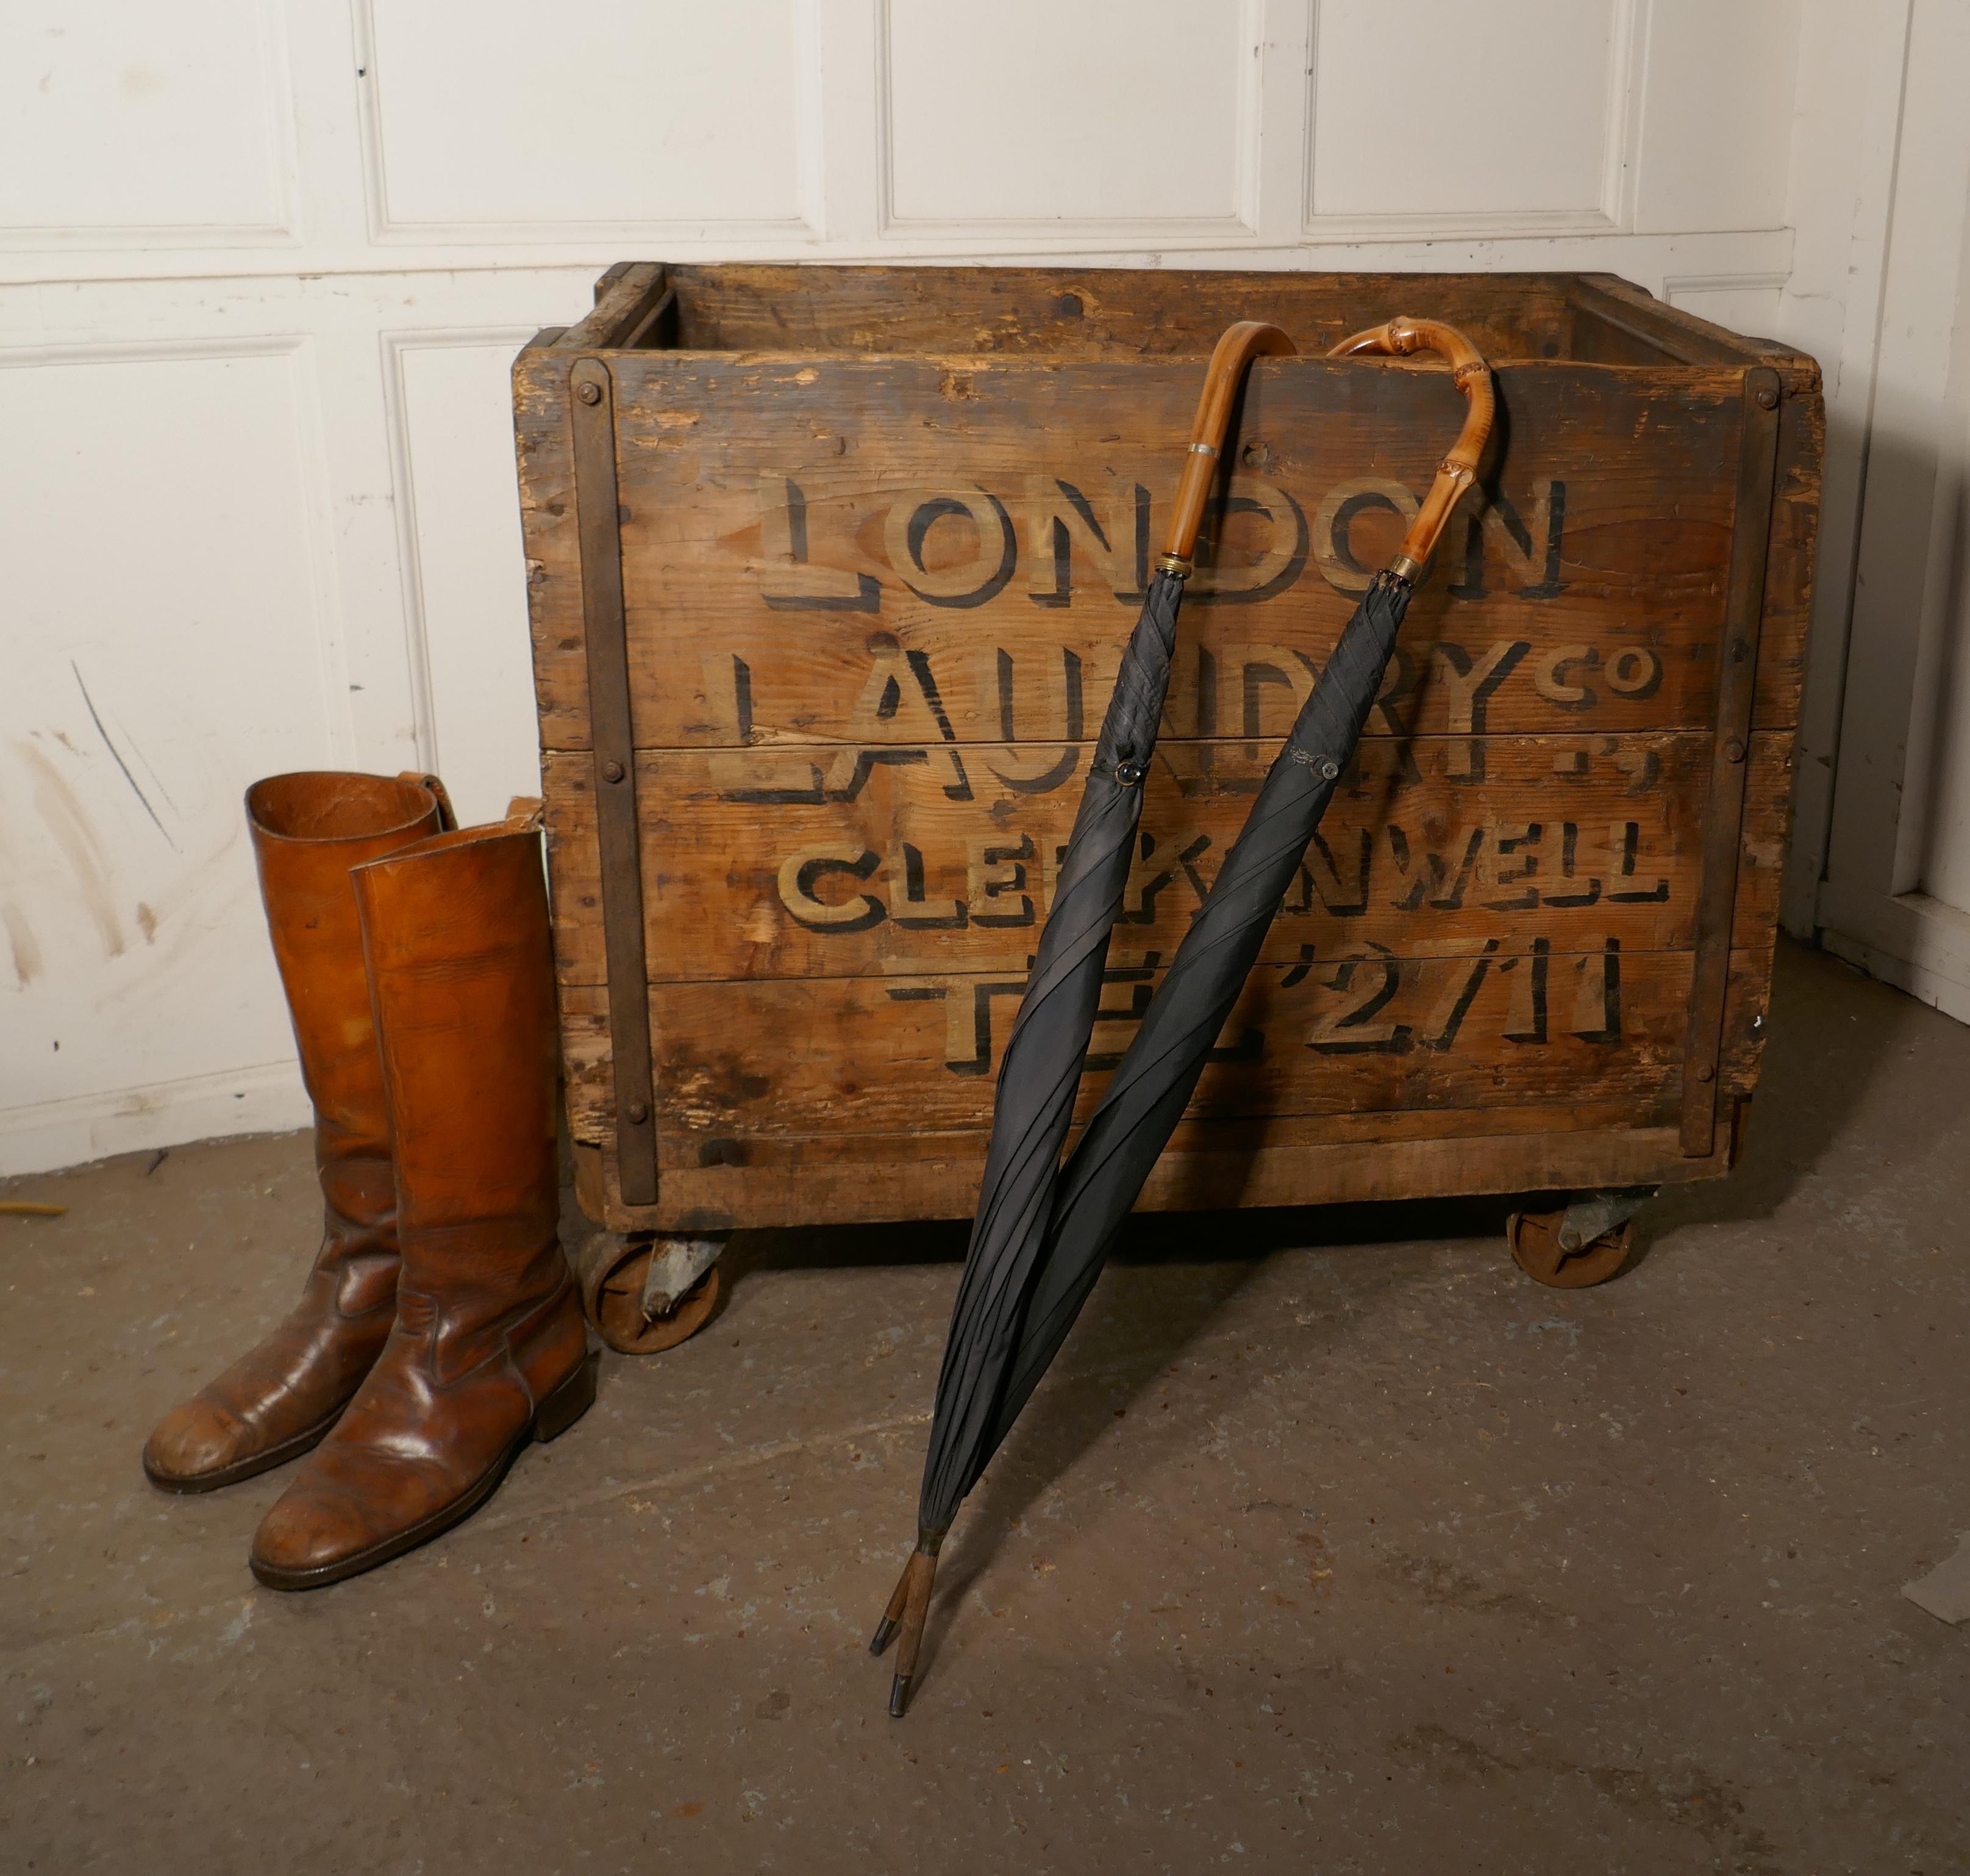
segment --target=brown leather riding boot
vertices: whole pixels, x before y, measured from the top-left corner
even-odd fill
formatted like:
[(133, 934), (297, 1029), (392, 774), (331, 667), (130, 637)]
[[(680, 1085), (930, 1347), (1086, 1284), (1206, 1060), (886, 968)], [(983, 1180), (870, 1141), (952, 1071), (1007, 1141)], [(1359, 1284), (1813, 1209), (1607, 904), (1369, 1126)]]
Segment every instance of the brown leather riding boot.
[(309, 772), (268, 778), (249, 788), (245, 802), (275, 957), (292, 1016), (305, 1085), (316, 1111), (316, 1159), (326, 1208), (326, 1234), (296, 1308), (263, 1341), (162, 1421), (146, 1444), (142, 1464), (154, 1484), (173, 1493), (199, 1492), (235, 1483), (298, 1455), (323, 1437), (382, 1351), (395, 1316), (398, 1261), (389, 1129), (350, 868), (424, 838), (447, 824), (440, 796), (414, 778)]
[(398, 1556), (459, 1522), (487, 1499), (528, 1439), (557, 1437), (593, 1400), (594, 1369), (576, 1291), (557, 1240), (554, 991), (539, 834), (530, 824), (511, 822), (442, 834), (357, 870), (354, 874), (393, 1131), (401, 1260), (395, 1325), (382, 1354), (341, 1419), (262, 1522), (251, 1552), (253, 1574), (270, 1588), (301, 1590), (334, 1582)]

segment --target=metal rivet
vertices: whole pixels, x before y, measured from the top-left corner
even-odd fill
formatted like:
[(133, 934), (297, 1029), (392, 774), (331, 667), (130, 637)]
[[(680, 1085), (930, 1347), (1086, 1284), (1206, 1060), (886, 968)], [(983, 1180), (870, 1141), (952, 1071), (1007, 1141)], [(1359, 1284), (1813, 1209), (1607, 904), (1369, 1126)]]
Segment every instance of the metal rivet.
[(1746, 753), (1745, 745), (1741, 738), (1733, 736), (1728, 740), (1725, 746), (1725, 753), (1728, 760), (1734, 763), (1742, 762)]
[(647, 1120), (649, 1110), (646, 1104), (639, 1100), (628, 1103), (624, 1110), (626, 1117), (632, 1124), (641, 1124)]
[(576, 395), (584, 405), (595, 405), (601, 400), (601, 386), (592, 382), (584, 382), (577, 385)]
[(624, 766), (620, 761), (612, 759), (603, 762), (602, 771), (604, 779), (610, 782), (618, 782), (623, 779), (626, 772)]
[(1699, 1081), (1707, 1083), (1714, 1079), (1715, 1071), (1714, 1066), (1707, 1062), (1699, 1066), (1696, 1071), (1697, 1078)]
[(1769, 386), (1760, 388), (1756, 395), (1756, 401), (1760, 408), (1769, 411), (1777, 408), (1780, 400), (1777, 389)]

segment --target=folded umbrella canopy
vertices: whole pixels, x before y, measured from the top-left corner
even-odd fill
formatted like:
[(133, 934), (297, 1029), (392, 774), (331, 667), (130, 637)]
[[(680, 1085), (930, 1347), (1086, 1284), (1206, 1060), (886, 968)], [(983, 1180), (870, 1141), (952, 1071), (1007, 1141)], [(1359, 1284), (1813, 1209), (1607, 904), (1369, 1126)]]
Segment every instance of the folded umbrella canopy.
[(1019, 1331), (1044, 1245), (1054, 1190), (1100, 996), (1111, 929), (1119, 914), (1134, 851), (1143, 788), (1169, 685), (1176, 620), (1197, 533), (1245, 370), (1256, 355), (1292, 355), (1294, 344), (1277, 327), (1249, 320), (1231, 325), (1216, 346), (1206, 376), (1164, 554), (1121, 662), (1024, 996), (1002, 1060), (986, 1168), (938, 1384), (919, 1506), (919, 1543), (871, 1646), (879, 1655), (900, 1626), (904, 1632), (892, 1694), (892, 1712), (901, 1716), (913, 1673), (937, 1549), (956, 1510), (999, 1442), (989, 1437), (1019, 1345)]
[[(1439, 323), (1398, 319), (1344, 341), (1330, 356), (1435, 351), (1446, 357), (1468, 406), (1464, 421), (1396, 556), (1375, 579), (1347, 626), (1256, 799), (1241, 833), (1152, 1001), (1130, 1046), (1058, 1178), (1050, 1180), (1051, 1211), (1024, 1284), (1006, 1293), (993, 1326), (996, 1386), (974, 1400), (965, 1417), (958, 1490), (933, 1494), (927, 1472), (918, 1543), (875, 1640), (879, 1652), (901, 1620), (907, 1640), (900, 1669), (912, 1670), (934, 1574), (936, 1552), (957, 1504), (996, 1449), (1061, 1345), (1098, 1276), (1110, 1244), (1191, 1097), (1359, 737), (1380, 686), (1409, 600), (1458, 499), (1471, 483), (1492, 424), (1493, 396), (1489, 369), (1467, 338)], [(963, 1321), (954, 1321), (944, 1374), (966, 1369), (970, 1351), (958, 1347)], [(890, 1711), (900, 1714), (907, 1699), (909, 1672), (899, 1671)]]

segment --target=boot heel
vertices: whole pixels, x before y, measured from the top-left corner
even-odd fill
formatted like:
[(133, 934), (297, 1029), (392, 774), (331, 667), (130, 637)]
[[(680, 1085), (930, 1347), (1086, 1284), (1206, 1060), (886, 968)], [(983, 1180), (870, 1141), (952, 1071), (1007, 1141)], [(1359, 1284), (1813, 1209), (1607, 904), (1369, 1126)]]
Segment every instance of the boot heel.
[(571, 1374), (541, 1400), (536, 1409), (533, 1429), (533, 1438), (543, 1443), (554, 1440), (572, 1426), (594, 1402), (600, 1351), (590, 1351)]

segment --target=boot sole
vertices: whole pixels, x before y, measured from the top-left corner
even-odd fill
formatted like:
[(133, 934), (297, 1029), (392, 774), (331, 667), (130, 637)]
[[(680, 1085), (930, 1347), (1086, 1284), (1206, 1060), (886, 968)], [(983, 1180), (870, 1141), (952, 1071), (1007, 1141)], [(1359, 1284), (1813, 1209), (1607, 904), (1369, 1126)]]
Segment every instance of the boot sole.
[(142, 1465), (146, 1478), (154, 1487), (172, 1495), (194, 1495), (223, 1488), (284, 1465), (308, 1452), (320, 1443), (340, 1418), (348, 1403), (345, 1400), (313, 1426), (257, 1454), (206, 1474), (187, 1476), (159, 1473), (145, 1460)]
[(550, 1442), (573, 1426), (593, 1403), (600, 1352), (593, 1350), (538, 1404), (533, 1419), (484, 1475), (457, 1499), (400, 1533), (333, 1563), (297, 1570), (285, 1570), (249, 1558), (251, 1573), (264, 1586), (279, 1591), (298, 1592), (325, 1587), (378, 1566), (433, 1539), (466, 1519), (495, 1492), (522, 1449), (531, 1442)]

